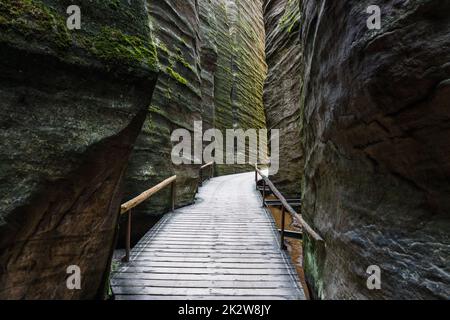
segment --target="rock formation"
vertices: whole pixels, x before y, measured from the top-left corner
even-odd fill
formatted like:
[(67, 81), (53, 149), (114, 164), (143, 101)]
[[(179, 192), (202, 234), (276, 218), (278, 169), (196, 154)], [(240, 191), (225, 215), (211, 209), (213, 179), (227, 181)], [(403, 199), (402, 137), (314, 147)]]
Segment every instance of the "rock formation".
[[(213, 7), (217, 21), (216, 40), (219, 54), (217, 64), (217, 70), (215, 74), (215, 101), (216, 105), (215, 120), (215, 127), (223, 132), (227, 129), (258, 129), (265, 128), (265, 119), (263, 102), (262, 98), (264, 81), (267, 67), (265, 61), (264, 45), (265, 41), (265, 33), (263, 21), (262, 0), (251, 1), (241, 0), (214, 0)], [(248, 170), (249, 166), (229, 165), (217, 165), (216, 169), (218, 174), (228, 174)]]
[[(171, 134), (176, 129), (187, 129), (193, 133), (194, 121), (202, 119), (201, 109), (202, 101), (200, 70), (199, 15), (197, 1), (162, 0), (148, 2), (148, 13), (150, 18), (152, 33), (157, 47), (161, 70), (151, 105), (149, 105), (148, 115), (131, 157), (126, 182), (126, 195), (124, 201), (135, 197), (160, 182), (173, 175), (177, 175), (177, 205), (182, 206), (193, 202), (197, 188), (199, 173), (199, 165), (191, 165), (176, 166), (172, 163), (171, 156), (172, 147)], [(168, 211), (171, 206), (170, 189), (165, 189), (151, 199), (133, 210), (133, 242), (139, 240), (150, 228), (161, 214)]]
[(217, 62), (219, 54), (216, 41), (217, 19), (214, 10), (213, 2), (209, 1), (200, 1), (199, 5), (200, 27), (200, 49), (201, 79), (202, 105), (202, 112), (203, 130), (214, 128), (215, 122), (215, 114), (216, 110), (215, 93), (216, 88), (215, 81), (215, 76), (217, 68)]
[(269, 68), (264, 90), (264, 103), (268, 129), (280, 129), (280, 168), (278, 173), (270, 178), (287, 198), (299, 198), (302, 175), (302, 165), (303, 159), (300, 144), (300, 107), (301, 73), (300, 16), (300, 0), (266, 0), (264, 6), (264, 17), (266, 33), (266, 60)]
[[(257, 129), (266, 127), (262, 97), (266, 66), (264, 59), (264, 30), (261, 1), (228, 0), (194, 1), (166, 0), (148, 3), (148, 10), (151, 21), (151, 26), (157, 47), (161, 70), (148, 116), (131, 158), (127, 177), (125, 201), (130, 199), (173, 174), (177, 174), (177, 206), (182, 206), (193, 202), (197, 188), (199, 176), (199, 165), (172, 165), (171, 152), (174, 144), (170, 140), (171, 133), (176, 129), (182, 128), (193, 132), (194, 121), (203, 121), (203, 129), (216, 128), (225, 133), (226, 129), (241, 128), (245, 130), (252, 128)], [(170, 206), (168, 188), (133, 210), (133, 242), (141, 238)], [(219, 166), (215, 169), (217, 174), (226, 174), (249, 169), (248, 166)]]
[[(86, 0), (78, 0), (82, 13), (82, 29), (70, 31), (66, 28), (67, 8), (73, 1), (47, 0), (12, 0), (0, 2), (0, 171), (0, 299), (90, 299), (102, 295), (116, 232), (123, 174), (135, 140), (141, 129), (156, 81), (157, 63), (156, 49), (150, 37), (144, 1), (93, 2)], [(81, 271), (81, 290), (69, 290), (66, 285), (67, 267), (77, 265)]]
[[(306, 241), (305, 266), (307, 275), (316, 295), (321, 298), (397, 298), (402, 299), (447, 298), (450, 291), (450, 142), (450, 20), (449, 15), (450, 3), (446, 1), (388, 1), (378, 2), (381, 8), (381, 30), (369, 30), (366, 23), (369, 16), (366, 10), (374, 1), (330, 1), (302, 0), (302, 41), (305, 67), (301, 109), (301, 136), (304, 155), (303, 212), (305, 218), (325, 238), (326, 248)], [(381, 268), (381, 290), (368, 290), (366, 269), (374, 264)]]

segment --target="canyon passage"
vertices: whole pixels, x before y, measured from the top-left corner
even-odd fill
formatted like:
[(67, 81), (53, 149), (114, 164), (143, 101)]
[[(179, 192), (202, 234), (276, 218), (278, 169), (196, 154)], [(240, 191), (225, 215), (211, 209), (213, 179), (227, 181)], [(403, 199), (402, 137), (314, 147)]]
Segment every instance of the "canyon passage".
[[(388, 0), (380, 3), (380, 28), (368, 28), (368, 7), (377, 4), (364, 0), (135, 0), (94, 1), (85, 0), (13, 0), (0, 2), (0, 299), (103, 299), (115, 296), (157, 298), (171, 293), (172, 297), (268, 297), (296, 299), (448, 299), (450, 289), (450, 2), (435, 0)], [(226, 130), (279, 130), (279, 171), (269, 176), (263, 166), (211, 163), (174, 165), (172, 133), (180, 128), (194, 135), (194, 122), (201, 122), (203, 132), (214, 128), (225, 134)], [(129, 286), (124, 278), (143, 270), (132, 264), (142, 261), (148, 269), (161, 268), (164, 279), (149, 273), (139, 286)], [(66, 288), (67, 267), (76, 265), (82, 272), (81, 290)], [(67, 29), (68, 6), (80, 6), (81, 29)], [(372, 290), (367, 287), (368, 268), (375, 266), (381, 270), (381, 290)], [(276, 207), (279, 213), (291, 216), (288, 225), (274, 222), (267, 207)], [(298, 243), (300, 262), (291, 260), (290, 241)], [(187, 268), (181, 275), (175, 271), (188, 266), (203, 270), (201, 280)], [(117, 252), (127, 248), (130, 262), (122, 261)], [(209, 273), (210, 268), (222, 273), (219, 280)], [(254, 150), (249, 147), (243, 151), (248, 159)], [(234, 269), (245, 269), (245, 274), (232, 275)], [(278, 137), (268, 134), (268, 146)], [(176, 280), (186, 287), (171, 287)], [(282, 287), (273, 285), (282, 278)]]

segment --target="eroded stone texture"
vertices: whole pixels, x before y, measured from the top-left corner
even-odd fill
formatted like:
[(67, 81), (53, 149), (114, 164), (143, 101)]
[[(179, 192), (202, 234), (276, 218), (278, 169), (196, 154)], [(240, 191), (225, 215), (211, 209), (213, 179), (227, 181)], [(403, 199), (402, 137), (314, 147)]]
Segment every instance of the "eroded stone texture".
[[(177, 206), (189, 204), (194, 200), (199, 178), (199, 165), (173, 166), (171, 159), (171, 152), (174, 145), (170, 140), (170, 135), (175, 129), (184, 128), (192, 132), (195, 119), (203, 122), (203, 130), (217, 128), (225, 134), (226, 129), (241, 128), (246, 129), (257, 129), (266, 127), (262, 100), (263, 84), (267, 67), (264, 61), (264, 30), (261, 1), (228, 0), (198, 1), (165, 0), (156, 2), (149, 2), (148, 8), (162, 71), (157, 86), (148, 117), (131, 158), (130, 165), (127, 175), (126, 194), (124, 201), (132, 198), (173, 174), (177, 174)], [(138, 207), (133, 212), (133, 241), (137, 240), (145, 234), (159, 216), (169, 209), (170, 190), (166, 189)], [(249, 170), (248, 166), (232, 166), (218, 166), (216, 173), (223, 174)]]
[[(326, 240), (326, 247), (319, 248), (307, 240), (305, 262), (306, 272), (316, 294), (322, 298), (447, 298), (450, 291), (450, 125), (450, 31), (450, 2), (437, 0), (421, 1), (384, 1), (378, 3), (382, 10), (382, 29), (370, 31), (366, 26), (366, 9), (373, 1), (327, 1), (305, 0), (302, 8), (305, 73), (301, 121), (302, 127), (301, 138), (306, 160), (303, 187), (303, 215)], [(372, 264), (382, 268), (382, 290), (369, 291), (366, 286), (366, 270)]]
[[(227, 129), (256, 129), (265, 128), (265, 117), (262, 97), (263, 93), (263, 86), (267, 68), (264, 57), (265, 34), (262, 13), (262, 1), (230, 0), (214, 0), (213, 5), (217, 20), (216, 40), (219, 54), (215, 76), (215, 100), (216, 104), (215, 127), (223, 132)], [(249, 170), (249, 166), (230, 165), (222, 166), (216, 166), (218, 174), (226, 174)]]
[[(199, 165), (191, 165), (176, 166), (172, 163), (171, 156), (172, 146), (179, 142), (171, 143), (171, 133), (177, 129), (187, 129), (193, 134), (194, 121), (202, 119), (202, 105), (200, 69), (199, 16), (197, 0), (163, 0), (148, 2), (148, 13), (150, 18), (152, 31), (158, 51), (161, 71), (147, 118), (132, 155), (126, 181), (126, 195), (124, 201), (135, 197), (160, 182), (173, 175), (177, 175), (177, 205), (182, 206), (193, 202), (197, 188), (199, 173)], [(155, 221), (155, 217), (164, 213), (171, 207), (170, 194), (170, 188), (167, 188), (133, 210), (133, 242), (137, 241), (148, 231)]]
[[(114, 7), (104, 2), (94, 4), (86, 0), (77, 1), (83, 9), (83, 29), (75, 32), (66, 31), (66, 10), (71, 1), (50, 0), (40, 1), (11, 0), (0, 2), (0, 140), (0, 299), (89, 299), (102, 295), (112, 253), (120, 202), (122, 176), (134, 142), (141, 128), (156, 80), (157, 63), (155, 48), (151, 40), (143, 1), (115, 1)], [(66, 287), (67, 269), (72, 264), (81, 268), (81, 290), (70, 290)]]
[(301, 64), (300, 23), (300, 0), (266, 0), (264, 6), (264, 17), (266, 33), (266, 60), (269, 68), (264, 90), (264, 103), (268, 130), (280, 129), (280, 168), (278, 173), (270, 177), (279, 190), (288, 198), (299, 198), (301, 185), (303, 160), (300, 143), (300, 98), (302, 69)]
[(213, 3), (209, 1), (200, 1), (199, 5), (200, 17), (200, 47), (201, 57), (202, 103), (202, 110), (203, 130), (214, 128), (216, 107), (215, 96), (216, 85), (215, 82), (215, 75), (217, 68), (217, 63), (219, 54), (216, 41), (217, 27), (217, 20), (214, 8)]

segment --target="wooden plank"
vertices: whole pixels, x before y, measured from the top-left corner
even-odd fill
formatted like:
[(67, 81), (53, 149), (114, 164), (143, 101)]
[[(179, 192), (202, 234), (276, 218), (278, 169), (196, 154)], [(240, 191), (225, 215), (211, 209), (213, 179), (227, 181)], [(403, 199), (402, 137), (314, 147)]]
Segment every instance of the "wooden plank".
[[(240, 250), (238, 249), (247, 250), (258, 250), (269, 251), (274, 248), (269, 244), (262, 244), (258, 245), (256, 244), (246, 245), (245, 243), (241, 245), (232, 245), (223, 243), (199, 244), (186, 243), (182, 244), (174, 244), (166, 243), (162, 242), (151, 242), (151, 248), (186, 249), (206, 249), (213, 250), (217, 249), (218, 250), (222, 249), (231, 250)], [(135, 247), (137, 250), (141, 248), (145, 248), (149, 246), (142, 247), (140, 245)]]
[(280, 262), (284, 263), (284, 260), (280, 257), (276, 256), (271, 258), (265, 257), (261, 257), (253, 258), (245, 256), (237, 257), (195, 257), (189, 256), (166, 256), (144, 255), (141, 254), (132, 260), (135, 262), (140, 261), (167, 262), (182, 262), (186, 263), (190, 262), (195, 263), (203, 262), (208, 263), (212, 262), (227, 263), (255, 263), (264, 265), (264, 263), (269, 262)]
[[(190, 229), (175, 229), (177, 230), (166, 229), (163, 233), (167, 236), (195, 236), (202, 237), (215, 236), (219, 235), (224, 237), (227, 236), (236, 237), (240, 237), (245, 236), (246, 239), (250, 231), (253, 238), (256, 236), (262, 238), (267, 238), (267, 230), (254, 231), (254, 230), (235, 231), (217, 230), (209, 230), (205, 231), (205, 229), (201, 230), (204, 232), (200, 233), (197, 231)], [(161, 234), (156, 236), (162, 236)]]
[[(292, 231), (288, 230), (284, 230), (284, 234), (286, 238), (287, 237), (295, 239), (302, 240), (303, 238), (303, 233), (301, 232)], [(277, 229), (279, 230), (277, 231), (281, 233), (281, 229)]]
[(146, 259), (154, 261), (202, 261), (206, 262), (211, 261), (236, 262), (240, 261), (243, 262), (260, 262), (262, 263), (268, 261), (283, 261), (285, 260), (277, 255), (264, 256), (262, 255), (214, 255), (216, 256), (209, 255), (189, 254), (181, 253), (177, 255), (166, 255), (150, 253), (144, 253), (138, 255), (134, 257), (133, 261), (137, 261)]
[[(225, 288), (170, 288), (148, 287), (127, 287), (119, 286), (115, 288), (115, 293), (120, 294), (128, 294), (137, 295), (141, 294), (150, 295), (183, 295), (187, 296), (192, 295), (198, 295), (203, 296), (211, 295), (232, 296), (236, 297), (245, 296), (255, 296), (255, 289)], [(269, 289), (263, 288), (257, 290), (257, 296), (266, 296), (287, 295), (296, 296), (298, 293), (291, 288), (281, 288)]]
[(139, 250), (139, 253), (144, 252), (150, 252), (148, 253), (157, 252), (165, 252), (169, 253), (173, 252), (189, 254), (187, 253), (208, 253), (212, 252), (224, 254), (242, 254), (246, 255), (275, 254), (280, 254), (275, 250), (268, 250), (262, 251), (259, 249), (248, 249), (240, 247), (236, 249), (224, 248), (217, 250), (213, 251), (208, 248), (178, 248), (156, 247), (152, 246), (150, 247), (143, 246), (139, 247), (136, 247), (134, 253), (135, 255)]
[(201, 280), (197, 281), (187, 280), (154, 280), (132, 279), (115, 279), (110, 283), (114, 287), (149, 287), (172, 288), (229, 288), (227, 289), (236, 288), (267, 289), (292, 288), (292, 285), (290, 281), (246, 281), (214, 280)]
[(169, 251), (162, 249), (145, 249), (140, 252), (134, 252), (132, 255), (133, 258), (154, 257), (156, 258), (161, 257), (178, 257), (201, 258), (215, 258), (254, 259), (271, 259), (275, 258), (284, 260), (276, 251), (262, 253), (258, 251), (244, 251), (212, 252), (204, 250), (205, 251), (196, 251), (190, 250), (187, 253), (186, 250), (181, 250), (175, 251), (173, 250)]
[(197, 269), (214, 269), (218, 270), (225, 269), (241, 269), (264, 270), (268, 268), (272, 269), (276, 269), (285, 270), (286, 266), (284, 262), (265, 262), (264, 264), (258, 263), (254, 263), (242, 262), (238, 263), (222, 262), (184, 262), (172, 261), (166, 262), (147, 260), (141, 260), (133, 260), (130, 266), (142, 267), (147, 269), (156, 268), (179, 268), (186, 269), (184, 268)]
[(142, 267), (127, 267), (126, 269), (120, 270), (120, 272), (137, 273), (158, 273), (199, 274), (213, 274), (236, 275), (289, 275), (290, 271), (285, 268), (281, 269), (244, 269), (218, 268), (214, 269), (200, 268), (192, 268), (188, 267), (184, 268), (172, 268), (154, 267), (150, 268)]
[(156, 239), (151, 242), (152, 245), (165, 244), (170, 245), (193, 246), (191, 245), (200, 246), (218, 246), (222, 245), (226, 246), (230, 245), (231, 246), (238, 246), (243, 245), (247, 247), (262, 246), (272, 246), (273, 242), (263, 240), (257, 241), (259, 240), (249, 240), (245, 241), (237, 239), (238, 240), (224, 239), (215, 239), (213, 243), (212, 241), (197, 239), (199, 240), (190, 240), (176, 239), (172, 240), (166, 239)]
[[(248, 240), (249, 233), (245, 233), (240, 235), (236, 235), (230, 234), (226, 235), (219, 233), (208, 235), (204, 235), (204, 234), (196, 236), (195, 233), (191, 234), (175, 234), (168, 232), (164, 236), (160, 235), (154, 238), (161, 238), (169, 240), (183, 240), (187, 241), (200, 240), (213, 241), (218, 239), (221, 240), (234, 240), (243, 241)], [(255, 240), (261, 241), (263, 240), (267, 241), (267, 237), (262, 234), (258, 235), (250, 234), (251, 238)]]
[(241, 282), (252, 281), (257, 281), (261, 282), (266, 281), (270, 282), (271, 281), (287, 282), (292, 283), (292, 278), (288, 275), (242, 275), (210, 274), (183, 274), (161, 273), (129, 273), (125, 272), (123, 273), (119, 273), (114, 276), (113, 281), (120, 279), (141, 280), (162, 280), (185, 281), (202, 281), (206, 280), (211, 281), (237, 281)]

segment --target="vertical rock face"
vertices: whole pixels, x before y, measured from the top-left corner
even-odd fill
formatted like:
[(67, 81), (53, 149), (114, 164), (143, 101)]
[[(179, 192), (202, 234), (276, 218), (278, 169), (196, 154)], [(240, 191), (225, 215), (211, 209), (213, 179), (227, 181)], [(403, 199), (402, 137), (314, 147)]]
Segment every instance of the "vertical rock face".
[[(202, 93), (200, 73), (199, 14), (196, 0), (181, 1), (177, 0), (148, 1), (148, 13), (151, 24), (152, 33), (157, 47), (161, 71), (147, 118), (132, 155), (126, 181), (126, 193), (125, 200), (131, 199), (160, 182), (173, 175), (177, 175), (177, 205), (185, 205), (192, 202), (196, 193), (199, 174), (199, 166), (176, 166), (172, 163), (171, 156), (172, 147), (171, 136), (172, 132), (177, 129), (186, 129), (193, 132), (194, 121), (202, 119)], [(156, 216), (166, 212), (170, 206), (170, 190), (166, 189), (134, 210), (133, 227), (133, 240), (136, 241), (145, 234), (154, 223)]]
[(286, 197), (299, 197), (301, 185), (303, 160), (300, 143), (300, 99), (302, 66), (301, 61), (300, 26), (300, 0), (266, 0), (264, 6), (264, 17), (266, 33), (266, 59), (268, 67), (268, 74), (264, 89), (264, 103), (268, 129), (280, 129), (280, 169), (278, 173), (270, 178)]
[[(73, 2), (56, 0), (36, 1), (12, 0), (0, 2), (0, 143), (0, 299), (92, 298), (101, 292), (102, 282), (108, 269), (118, 217), (121, 183), (126, 164), (134, 142), (141, 128), (156, 80), (156, 50), (151, 40), (143, 1), (115, 1), (114, 6), (101, 2), (94, 5), (89, 1), (77, 1), (82, 9), (83, 25), (81, 30), (71, 32), (66, 29), (66, 9)], [(66, 285), (67, 267), (77, 265), (81, 271), (81, 290), (68, 290)]]
[[(216, 40), (219, 54), (215, 76), (215, 100), (216, 104), (215, 121), (215, 127), (225, 133), (225, 129), (259, 129), (265, 127), (265, 118), (262, 98), (264, 81), (267, 67), (264, 58), (264, 52), (265, 34), (262, 13), (262, 1), (230, 0), (216, 0), (212, 2), (217, 21)], [(248, 166), (219, 166), (216, 171), (220, 174), (225, 174), (237, 172), (241, 170), (248, 170)]]
[[(126, 193), (125, 201), (132, 198), (173, 174), (177, 174), (177, 206), (185, 205), (192, 202), (196, 193), (199, 176), (199, 165), (172, 165), (171, 152), (174, 144), (170, 140), (171, 133), (176, 129), (186, 129), (193, 133), (194, 121), (203, 121), (203, 129), (218, 128), (224, 135), (226, 129), (240, 128), (247, 129), (257, 129), (266, 127), (262, 98), (266, 66), (264, 59), (264, 30), (261, 1), (233, 0), (193, 1), (165, 0), (149, 2), (148, 11), (161, 65), (161, 72), (147, 119), (132, 156), (127, 174)], [(154, 223), (158, 216), (167, 211), (169, 207), (169, 191), (168, 188), (141, 205), (133, 211), (133, 237), (135, 241), (142, 237)], [(248, 170), (248, 166), (218, 166), (217, 174), (233, 173), (243, 169)]]
[(215, 74), (217, 69), (218, 51), (216, 40), (217, 21), (212, 1), (200, 1), (199, 5), (200, 17), (200, 38), (201, 66), (202, 110), (203, 130), (214, 128), (216, 107), (215, 96), (216, 83), (215, 82)]
[[(326, 248), (321, 248), (308, 241), (306, 245), (305, 269), (316, 294), (323, 298), (447, 298), (450, 291), (450, 197), (450, 63), (450, 3), (446, 1), (380, 1), (382, 15), (381, 30), (368, 30), (366, 9), (372, 1), (326, 1), (304, 0), (302, 14), (305, 73), (301, 119), (303, 148), (306, 158), (303, 187), (304, 215), (326, 240)], [(368, 290), (366, 269), (373, 264), (381, 268), (382, 290)]]

